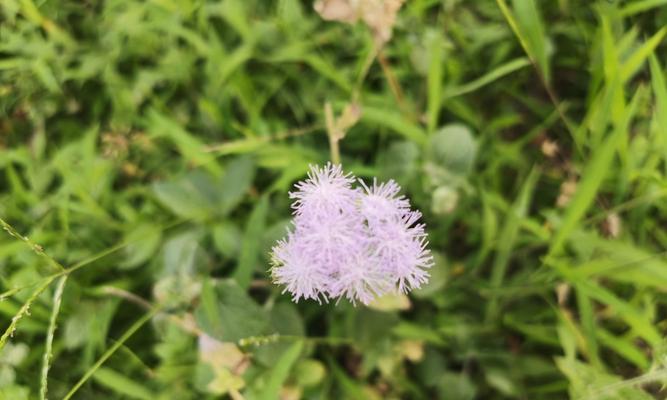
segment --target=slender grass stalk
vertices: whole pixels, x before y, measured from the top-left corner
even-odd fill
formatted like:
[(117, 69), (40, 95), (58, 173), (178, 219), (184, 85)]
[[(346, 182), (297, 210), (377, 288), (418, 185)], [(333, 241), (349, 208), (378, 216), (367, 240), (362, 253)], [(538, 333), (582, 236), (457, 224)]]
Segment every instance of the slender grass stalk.
[(159, 308), (154, 308), (138, 320), (98, 359), (86, 372), (81, 378), (70, 390), (64, 397), (63, 400), (68, 400), (79, 390), (84, 383), (90, 379), (99, 368), (131, 337), (146, 323), (157, 313), (159, 312)]
[(52, 356), (52, 352), (53, 340), (57, 323), (57, 319), (60, 310), (65, 284), (69, 275), (63, 275), (59, 280), (54, 293), (53, 300), (53, 306), (46, 338), (45, 348), (43, 356), (40, 386), (40, 400), (46, 400), (46, 396), (48, 388), (48, 380), (49, 362)]

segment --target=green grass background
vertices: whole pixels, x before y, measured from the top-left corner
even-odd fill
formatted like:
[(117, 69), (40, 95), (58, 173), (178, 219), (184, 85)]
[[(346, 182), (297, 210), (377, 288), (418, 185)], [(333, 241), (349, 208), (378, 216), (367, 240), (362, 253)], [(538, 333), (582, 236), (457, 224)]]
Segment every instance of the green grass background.
[[(667, 1), (409, 0), (399, 12), (393, 37), (376, 57), (372, 34), (366, 26), (322, 21), (310, 1), (210, 0), (95, 1), (3, 0), (0, 4), (0, 218), (7, 234), (0, 235), (0, 399), (240, 399), (665, 399), (667, 378), (667, 84)], [(395, 178), (424, 216), (436, 262), (429, 285), (405, 298), (388, 298), (370, 308), (303, 301), (295, 304), (269, 281), (269, 250), (284, 233), (290, 214), (287, 192), (312, 163), (321, 164), (331, 159), (324, 109), (328, 101), (338, 117), (352, 100), (361, 108), (361, 117), (340, 143), (341, 163), (360, 177)]]

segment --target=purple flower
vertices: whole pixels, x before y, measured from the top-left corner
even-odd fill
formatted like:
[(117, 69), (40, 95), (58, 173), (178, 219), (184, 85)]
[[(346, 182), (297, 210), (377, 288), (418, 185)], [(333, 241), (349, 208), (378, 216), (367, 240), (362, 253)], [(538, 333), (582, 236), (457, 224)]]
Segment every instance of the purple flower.
[(346, 298), (354, 304), (358, 301), (367, 304), (375, 298), (391, 292), (406, 293), (429, 280), (428, 268), (432, 266), (432, 256), (427, 248), (426, 235), (423, 224), (417, 224), (422, 213), (410, 210), (409, 199), (399, 195), (400, 188), (393, 180), (378, 184), (375, 179), (370, 187), (360, 180), (361, 188), (351, 187), (356, 180), (351, 174), (344, 174), (340, 165), (328, 164), (322, 168), (312, 165), (307, 180), (297, 183), (295, 192), (289, 194), (293, 201), (294, 216), (293, 225), (286, 238), (278, 242), (273, 249), (273, 262), (272, 275), (275, 283), (283, 285), (297, 303), (301, 298), (319, 301)]

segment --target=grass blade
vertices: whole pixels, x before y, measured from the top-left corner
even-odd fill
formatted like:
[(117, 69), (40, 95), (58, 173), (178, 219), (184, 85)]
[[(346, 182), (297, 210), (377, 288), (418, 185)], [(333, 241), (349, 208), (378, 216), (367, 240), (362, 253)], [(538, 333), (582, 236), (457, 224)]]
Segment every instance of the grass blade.
[(655, 100), (654, 117), (657, 123), (658, 129), (657, 141), (659, 145), (662, 145), (665, 163), (665, 167), (667, 170), (667, 113), (663, 110), (667, 110), (667, 83), (666, 85), (663, 71), (654, 53), (650, 55), (649, 61), (651, 73), (651, 79)]
[(281, 356), (269, 372), (268, 381), (263, 391), (259, 394), (258, 398), (261, 400), (268, 400), (275, 399), (280, 397), (280, 388), (287, 378), (290, 370), (298, 358), (303, 348), (303, 341), (299, 340), (290, 346)]
[(547, 83), (551, 81), (551, 71), (548, 56), (549, 58), (545, 29), (536, 0), (514, 0), (512, 2), (516, 18), (518, 28), (517, 35), (521, 35), (523, 38), (522, 42), (526, 44), (526, 50), (529, 55), (536, 63), (539, 68), (542, 75)]
[[(528, 211), (537, 181), (539, 177), (539, 169), (533, 168), (523, 183), (520, 194), (511, 207), (503, 227), (499, 236), (498, 251), (494, 261), (491, 278), (491, 287), (496, 288), (501, 287), (518, 234), (521, 221), (524, 219)], [(493, 295), (487, 308), (487, 319), (496, 315), (498, 300), (497, 296)]]
[(613, 293), (591, 282), (581, 280), (577, 282), (578, 289), (582, 291), (588, 296), (598, 301), (607, 305), (615, 311), (619, 318), (625, 321), (635, 332), (638, 335), (644, 339), (653, 347), (658, 346), (662, 341), (662, 336), (654, 325), (650, 321), (643, 317), (643, 314), (626, 302), (620, 299)]
[(447, 99), (463, 95), (477, 90), (509, 74), (530, 65), (530, 61), (526, 57), (521, 57), (502, 64), (486, 74), (468, 83), (445, 90), (443, 98)]
[(364, 105), (362, 112), (362, 119), (366, 122), (384, 126), (408, 139), (420, 144), (426, 143), (426, 133), (418, 126), (413, 124), (391, 109), (383, 109)]
[(95, 381), (115, 392), (133, 399), (148, 400), (155, 399), (155, 395), (148, 389), (139, 383), (109, 368), (100, 367), (94, 375)]
[(650, 9), (659, 7), (667, 4), (667, 0), (642, 0), (631, 2), (624, 7), (620, 11), (620, 15), (624, 17), (631, 16), (635, 14), (650, 10)]
[(253, 210), (247, 222), (242, 245), (238, 266), (233, 276), (237, 283), (243, 288), (247, 288), (249, 285), (256, 266), (259, 253), (259, 246), (262, 232), (264, 231), (269, 202), (267, 196), (263, 196)]
[(444, 67), (442, 60), (443, 54), (442, 48), (443, 48), (442, 38), (438, 32), (434, 32), (428, 45), (430, 61), (427, 78), (428, 91), (427, 106), (427, 125), (429, 133), (433, 133), (437, 125), (442, 98), (441, 94), (442, 88), (443, 73)]
[(576, 191), (566, 211), (561, 225), (557, 232), (555, 233), (547, 255), (547, 260), (561, 251), (565, 242), (570, 235), (576, 228), (578, 223), (594, 201), (597, 193), (603, 181), (611, 169), (611, 165), (615, 151), (627, 133), (630, 122), (634, 116), (637, 106), (637, 97), (636, 95), (625, 114), (623, 121), (606, 139), (594, 155), (586, 167), (585, 171)]
[(622, 82), (626, 81), (633, 77), (642, 65), (658, 46), (667, 33), (667, 27), (663, 27), (650, 38), (635, 51), (623, 64), (620, 71)]

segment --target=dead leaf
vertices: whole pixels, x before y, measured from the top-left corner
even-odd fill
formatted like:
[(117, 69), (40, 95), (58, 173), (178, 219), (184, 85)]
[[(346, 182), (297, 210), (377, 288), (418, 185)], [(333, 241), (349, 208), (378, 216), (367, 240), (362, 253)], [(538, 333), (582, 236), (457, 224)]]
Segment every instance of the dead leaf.
[(572, 178), (567, 180), (562, 183), (560, 189), (560, 193), (557, 199), (556, 205), (560, 208), (564, 207), (569, 203), (577, 188), (577, 183), (576, 179)]
[(618, 238), (620, 234), (621, 230), (621, 221), (620, 216), (616, 213), (612, 212), (606, 217), (601, 226), (603, 234), (607, 237), (612, 238)]
[(348, 23), (356, 23), (359, 18), (360, 13), (359, 10), (359, 3), (364, 0), (319, 0), (315, 2), (314, 7), (315, 11), (325, 20), (332, 21), (338, 21)]
[(567, 283), (561, 283), (556, 286), (556, 292), (559, 306), (565, 306), (566, 302), (567, 303), (571, 288)]
[[(247, 357), (234, 343), (228, 342), (222, 342), (205, 334), (200, 334), (198, 342), (200, 359), (205, 362), (211, 365), (214, 369), (222, 367), (230, 369), (235, 369), (238, 365), (242, 365)], [(241, 374), (243, 371), (239, 371)]]
[(343, 110), (342, 114), (336, 119), (334, 125), (334, 129), (336, 136), (338, 140), (342, 139), (350, 128), (354, 126), (359, 120), (361, 117), (361, 107), (358, 103), (352, 102), (354, 103), (348, 103)]
[(553, 158), (557, 155), (559, 151), (559, 147), (557, 143), (549, 139), (544, 139), (546, 140), (543, 140), (540, 147), (543, 154), (549, 158)]
[(396, 20), (396, 16), (404, 1), (405, 0), (318, 0), (314, 6), (315, 11), (324, 19), (330, 21), (336, 21), (353, 24), (361, 20), (372, 30), (375, 40), (378, 45), (382, 45), (391, 39), (392, 33)]

